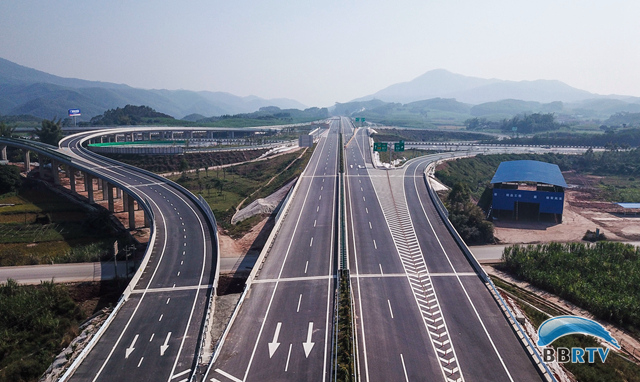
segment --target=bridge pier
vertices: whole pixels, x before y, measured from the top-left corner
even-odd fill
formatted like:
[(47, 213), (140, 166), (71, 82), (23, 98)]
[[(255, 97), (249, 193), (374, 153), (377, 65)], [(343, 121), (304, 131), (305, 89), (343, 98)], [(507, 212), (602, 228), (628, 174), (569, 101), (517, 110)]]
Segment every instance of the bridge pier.
[(75, 169), (69, 166), (67, 166), (67, 171), (70, 184), (70, 190), (74, 193), (76, 193), (76, 186), (75, 173)]
[(85, 191), (87, 191), (87, 196), (89, 200), (89, 203), (92, 204), (96, 201), (94, 200), (93, 187), (93, 180), (91, 175), (87, 173), (84, 173), (85, 184), (84, 182)]
[(23, 150), (24, 152), (24, 161), (25, 173), (28, 174), (28, 173), (31, 169), (30, 154), (29, 150)]
[[(134, 200), (131, 196), (127, 195), (127, 200), (124, 204), (126, 207), (127, 212), (128, 210), (129, 224), (129, 229), (134, 229), (136, 228), (135, 215)], [(145, 217), (146, 218), (146, 214)]]
[(108, 209), (111, 213), (115, 212), (114, 204), (114, 200), (113, 185), (107, 182), (105, 187), (107, 191), (108, 205)]
[(50, 158), (51, 162), (51, 168), (53, 181), (55, 185), (59, 185), (61, 184), (60, 180), (59, 167), (59, 163), (56, 159)]
[(7, 161), (8, 160), (7, 155), (7, 147), (6, 145), (2, 145), (0, 150), (1, 152), (1, 158), (3, 161)]

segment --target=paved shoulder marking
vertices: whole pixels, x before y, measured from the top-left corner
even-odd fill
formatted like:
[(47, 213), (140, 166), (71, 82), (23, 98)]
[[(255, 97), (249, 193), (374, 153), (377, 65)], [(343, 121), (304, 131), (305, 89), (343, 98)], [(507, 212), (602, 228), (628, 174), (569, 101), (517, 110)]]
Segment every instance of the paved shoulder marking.
[[(189, 286), (173, 287), (155, 288), (151, 288), (147, 289), (146, 292), (149, 293), (164, 292), (179, 291), (188, 290), (209, 289), (213, 287), (212, 283), (208, 285), (197, 285)], [(135, 289), (130, 293), (135, 294), (144, 293), (145, 290), (141, 289)]]
[(252, 282), (253, 284), (268, 283), (285, 282), (298, 281), (321, 280), (332, 279), (337, 276), (331, 275), (326, 275), (324, 276), (319, 276), (297, 277), (286, 278), (272, 279), (257, 279)]

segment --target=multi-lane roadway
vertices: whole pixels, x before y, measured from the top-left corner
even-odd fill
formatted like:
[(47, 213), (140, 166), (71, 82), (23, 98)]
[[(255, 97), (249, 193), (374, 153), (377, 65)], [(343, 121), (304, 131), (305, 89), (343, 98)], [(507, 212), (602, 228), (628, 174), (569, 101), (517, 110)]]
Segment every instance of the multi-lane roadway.
[(156, 239), (146, 268), (135, 288), (97, 344), (79, 366), (69, 380), (76, 381), (178, 381), (188, 378), (196, 365), (201, 330), (215, 274), (215, 257), (212, 241), (212, 229), (203, 212), (187, 194), (174, 186), (135, 169), (97, 156), (82, 148), (81, 143), (92, 134), (88, 133), (70, 137), (60, 142), (61, 151), (70, 156), (75, 164), (113, 181), (125, 185), (142, 199), (149, 202), (155, 218)]
[(210, 381), (331, 381), (333, 319), (336, 266), (335, 262), (337, 197), (338, 148), (339, 121), (334, 119), (328, 131), (319, 140), (307, 167), (300, 177), (295, 193), (279, 231), (256, 278), (252, 280), (249, 289), (217, 359), (203, 380)]
[(357, 356), (360, 381), (384, 381), (395, 380), (488, 381), (541, 380), (536, 369), (491, 295), (445, 227), (429, 197), (423, 177), (424, 168), (436, 158), (427, 157), (412, 161), (401, 170), (377, 170), (371, 166), (369, 139), (364, 129), (359, 129), (346, 148), (348, 221), (351, 237), (349, 248), (356, 322)]

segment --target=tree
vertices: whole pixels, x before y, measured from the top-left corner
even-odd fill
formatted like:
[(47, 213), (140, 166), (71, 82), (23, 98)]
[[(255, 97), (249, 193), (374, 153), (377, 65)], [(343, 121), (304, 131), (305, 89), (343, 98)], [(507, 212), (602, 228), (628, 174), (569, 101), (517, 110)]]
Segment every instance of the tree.
[(20, 175), (20, 171), (18, 167), (14, 166), (0, 166), (0, 194), (16, 191), (22, 184), (22, 179)]
[(63, 134), (61, 126), (61, 120), (56, 121), (55, 117), (51, 120), (44, 119), (42, 122), (42, 128), (36, 128), (35, 132), (41, 142), (56, 146), (62, 138)]
[(3, 122), (0, 122), (0, 135), (1, 137), (10, 138), (12, 137), (16, 127), (7, 125)]

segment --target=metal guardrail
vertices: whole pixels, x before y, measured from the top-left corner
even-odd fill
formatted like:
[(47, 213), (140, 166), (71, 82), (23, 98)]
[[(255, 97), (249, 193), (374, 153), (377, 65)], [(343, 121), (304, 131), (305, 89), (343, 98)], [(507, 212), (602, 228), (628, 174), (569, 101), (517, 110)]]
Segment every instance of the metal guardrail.
[[(469, 249), (453, 226), (448, 217), (442, 209), (443, 205), (438, 196), (431, 187), (428, 180), (427, 170), (425, 168), (424, 177), (425, 185), (438, 213), (443, 221), (448, 230), (472, 266), (485, 283), (495, 293), (492, 293), (503, 311), (510, 319), (516, 330), (525, 341), (529, 351), (529, 355), (539, 367), (541, 374), (546, 375), (548, 379), (555, 382), (556, 380), (553, 374), (547, 365), (543, 361), (540, 355), (522, 327), (521, 327), (513, 313), (508, 307), (505, 301), (504, 301), (491, 280)], [(436, 202), (437, 199), (440, 203)]]

